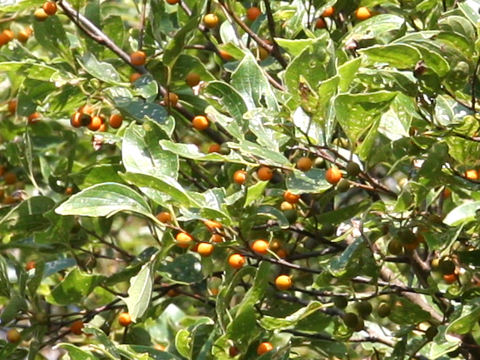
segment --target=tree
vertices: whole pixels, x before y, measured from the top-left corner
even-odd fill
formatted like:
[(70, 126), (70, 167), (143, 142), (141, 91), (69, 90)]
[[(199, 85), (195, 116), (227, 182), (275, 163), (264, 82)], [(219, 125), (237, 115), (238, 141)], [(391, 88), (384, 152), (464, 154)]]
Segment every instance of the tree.
[(479, 1), (337, 0), (274, 2), (166, 0), (120, 1), (11, 1), (0, 8), (0, 219), (0, 318), (5, 340), (0, 341), (0, 359), (49, 359), (53, 350), (62, 359), (395, 359), (480, 358), (479, 255), (479, 186), (478, 35)]

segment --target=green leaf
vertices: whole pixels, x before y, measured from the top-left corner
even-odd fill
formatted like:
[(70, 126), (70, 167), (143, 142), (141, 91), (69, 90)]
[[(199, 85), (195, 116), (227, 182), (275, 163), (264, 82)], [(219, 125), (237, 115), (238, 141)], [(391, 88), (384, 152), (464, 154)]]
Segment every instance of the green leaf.
[(468, 202), (458, 206), (452, 210), (447, 214), (443, 220), (444, 223), (450, 226), (456, 226), (478, 219), (478, 210), (480, 210), (480, 201), (474, 201), (472, 202)]
[(61, 50), (65, 50), (68, 48), (69, 44), (66, 34), (61, 22), (57, 16), (49, 16), (46, 20), (42, 22), (36, 21), (33, 22), (33, 32), (36, 39), (43, 47), (54, 53), (58, 55), (62, 54)]
[(134, 276), (130, 279), (130, 286), (128, 292), (128, 297), (122, 298), (127, 305), (128, 311), (134, 321), (143, 316), (149, 306), (152, 293), (153, 283), (153, 278), (152, 263), (150, 262), (144, 264), (138, 274)]
[(0, 320), (2, 324), (6, 324), (16, 318), (20, 313), (20, 311), (25, 311), (28, 307), (24, 297), (19, 294), (15, 292), (16, 293), (12, 294), (9, 300), (3, 308), (1, 313)]
[(235, 124), (237, 128), (245, 130), (247, 128), (247, 124), (243, 119), (243, 115), (248, 109), (242, 96), (236, 89), (226, 83), (218, 81), (210, 81), (204, 91), (204, 93), (211, 104), (216, 105), (215, 107), (220, 111), (228, 113), (236, 120)]
[(338, 277), (343, 275), (347, 270), (347, 268), (358, 255), (362, 249), (364, 244), (364, 240), (361, 236), (360, 238), (358, 238), (345, 249), (341, 255), (336, 257), (330, 262), (329, 266), (329, 270), (332, 275)]
[(319, 310), (324, 306), (316, 301), (312, 301), (306, 306), (301, 308), (294, 313), (283, 318), (277, 318), (269, 316), (263, 316), (260, 322), (262, 327), (268, 331), (281, 330), (287, 329), (292, 327), (296, 325), (299, 321), (303, 320)]
[(276, 208), (271, 206), (264, 205), (258, 207), (257, 212), (258, 215), (266, 215), (268, 216), (276, 219), (280, 228), (287, 228), (291, 225), (290, 224), (288, 220), (282, 212)]
[(99, 359), (90, 352), (82, 349), (72, 344), (68, 343), (61, 343), (57, 345), (58, 347), (66, 350), (71, 359), (72, 360), (97, 360)]
[(267, 181), (260, 181), (255, 184), (251, 186), (248, 187), (247, 192), (245, 199), (244, 207), (250, 206), (254, 201), (260, 200), (263, 195), (263, 193), (265, 189), (269, 182)]
[(174, 283), (183, 284), (187, 285), (192, 283), (196, 283), (202, 280), (204, 277), (202, 273), (202, 266), (198, 255), (191, 253), (187, 253), (176, 257), (171, 261), (165, 262), (158, 267), (158, 271), (168, 279)]
[(84, 190), (79, 193), (72, 196), (55, 210), (60, 215), (100, 216), (111, 216), (119, 212), (126, 211), (150, 216), (151, 211), (147, 202), (136, 192), (127, 186), (114, 183), (102, 183), (104, 184), (95, 185)]
[(397, 94), (393, 92), (380, 91), (375, 93), (352, 94), (338, 95), (335, 101), (335, 109), (337, 116), (339, 122), (351, 142), (356, 143), (363, 134), (365, 134), (390, 104)]
[(356, 215), (365, 211), (370, 207), (370, 202), (367, 200), (363, 200), (363, 201), (331, 211), (323, 213), (317, 216), (317, 220), (321, 223), (339, 223), (355, 217)]
[(419, 305), (415, 304), (408, 300), (404, 298), (396, 298), (395, 306), (392, 307), (392, 311), (389, 317), (390, 320), (398, 324), (404, 325), (409, 324), (418, 324), (419, 322), (426, 321), (430, 320), (431, 316), (430, 313), (422, 309)]
[(116, 85), (121, 83), (121, 78), (117, 71), (111, 64), (104, 62), (99, 61), (92, 53), (87, 52), (81, 57), (77, 58), (77, 60), (84, 70), (94, 77), (100, 80), (110, 84)]
[(175, 346), (177, 350), (180, 354), (188, 359), (190, 359), (191, 358), (190, 354), (192, 349), (191, 348), (191, 342), (190, 333), (189, 331), (185, 329), (180, 329), (182, 330), (178, 331), (175, 337)]
[(359, 22), (348, 34), (343, 41), (344, 44), (352, 40), (361, 41), (365, 41), (372, 40), (380, 44), (388, 44), (405, 33), (406, 28), (405, 19), (402, 17), (396, 15), (386, 14), (380, 14), (366, 20)]
[(446, 330), (447, 333), (459, 334), (460, 335), (466, 334), (471, 332), (474, 326), (476, 325), (480, 318), (480, 307), (476, 307), (472, 309), (470, 306), (465, 306), (462, 312), (462, 316), (450, 323)]
[(231, 86), (237, 90), (242, 97), (248, 109), (253, 109), (257, 107), (261, 107), (264, 102), (271, 110), (275, 111), (278, 109), (278, 105), (275, 96), (262, 68), (258, 65), (251, 53), (247, 53), (231, 77)]
[(98, 285), (103, 281), (104, 277), (97, 275), (93, 275), (81, 272), (77, 267), (67, 274), (64, 280), (58, 284), (46, 298), (51, 304), (60, 305), (78, 304), (84, 300), (94, 289)]
[(240, 150), (240, 152), (246, 156), (251, 156), (254, 158), (259, 158), (264, 159), (267, 165), (281, 166), (292, 167), (289, 160), (280, 153), (261, 146), (255, 143), (248, 141), (244, 141), (239, 144), (233, 143), (226, 143), (231, 148)]
[(415, 65), (421, 58), (420, 52), (413, 47), (405, 44), (391, 44), (387, 45), (379, 45), (359, 50), (359, 53), (366, 57), (369, 63), (373, 65), (378, 64), (386, 64), (399, 69), (413, 69)]
[(306, 172), (302, 172), (297, 170), (291, 172), (286, 178), (286, 186), (288, 190), (292, 192), (297, 194), (306, 193), (320, 193), (326, 190), (332, 186), (332, 185), (325, 180), (325, 170), (321, 169), (312, 169)]
[(130, 172), (139, 173), (155, 176), (165, 175), (176, 179), (178, 175), (178, 157), (173, 153), (160, 148), (158, 144), (161, 139), (169, 139), (159, 125), (152, 121), (147, 121), (142, 125), (137, 125), (133, 123), (129, 126), (125, 132), (122, 143), (122, 160), (126, 170)]
[(184, 26), (178, 31), (173, 38), (167, 45), (164, 50), (163, 62), (166, 66), (171, 68), (174, 64), (177, 59), (184, 50), (185, 44), (187, 41), (187, 37), (193, 30), (197, 28), (199, 21), (199, 17), (194, 17)]

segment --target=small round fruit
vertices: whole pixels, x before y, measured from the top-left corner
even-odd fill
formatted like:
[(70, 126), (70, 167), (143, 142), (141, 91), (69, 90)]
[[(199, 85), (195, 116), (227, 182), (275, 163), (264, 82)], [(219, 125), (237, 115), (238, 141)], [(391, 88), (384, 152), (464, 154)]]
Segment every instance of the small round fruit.
[(201, 131), (205, 130), (209, 127), (209, 123), (208, 119), (204, 116), (202, 115), (198, 115), (193, 118), (192, 123), (193, 127), (197, 130)]
[(359, 315), (363, 318), (366, 318), (371, 314), (372, 310), (372, 305), (367, 301), (360, 301), (362, 302), (357, 302), (355, 305), (356, 310), (357, 310)]
[(141, 66), (145, 64), (146, 62), (146, 53), (142, 51), (136, 51), (130, 54), (130, 61), (132, 65), (137, 66)]
[(334, 304), (337, 308), (342, 309), (346, 308), (348, 304), (348, 299), (344, 296), (335, 296), (333, 300)]
[(287, 275), (279, 275), (275, 280), (275, 285), (278, 290), (285, 291), (291, 288), (293, 284), (291, 277)]
[(180, 0), (166, 0), (168, 4), (173, 5), (177, 4), (179, 1)]
[(273, 170), (270, 168), (266, 166), (260, 166), (258, 170), (257, 171), (257, 175), (260, 180), (264, 181), (268, 181), (272, 179), (273, 175)]
[(327, 7), (324, 11), (323, 10), (322, 17), (331, 17), (333, 15), (335, 11), (333, 6), (331, 6)]
[(70, 330), (73, 334), (77, 335), (81, 335), (83, 331), (84, 326), (84, 322), (81, 320), (75, 320), (70, 326)]
[(348, 328), (355, 329), (358, 325), (360, 321), (359, 317), (354, 313), (350, 312), (349, 313), (345, 313), (343, 317), (343, 321)]
[(18, 32), (16, 39), (22, 43), (23, 43), (27, 42), (30, 37), (32, 33), (32, 29), (28, 27)]
[(295, 206), (292, 204), (286, 201), (283, 201), (280, 206), (280, 209), (283, 211), (287, 211), (294, 210)]
[(231, 255), (230, 255), (228, 259), (228, 262), (231, 267), (235, 269), (239, 269), (243, 267), (246, 261), (244, 256), (240, 254), (236, 253)]
[(297, 204), (300, 199), (301, 195), (297, 194), (294, 194), (288, 190), (286, 190), (283, 195), (284, 200), (291, 204)]
[(194, 72), (190, 72), (189, 75), (188, 73), (185, 80), (188, 86), (192, 87), (197, 86), (200, 82), (200, 75)]
[(88, 129), (92, 131), (96, 131), (99, 130), (99, 129), (104, 122), (104, 120), (102, 116), (93, 116), (91, 119), (89, 126), (88, 124)]
[(255, 21), (261, 14), (261, 10), (257, 7), (250, 7), (247, 11), (247, 16), (248, 20), (253, 21)]
[(455, 264), (452, 260), (448, 259), (441, 259), (439, 263), (438, 269), (443, 275), (452, 274), (455, 272)]
[(352, 161), (349, 161), (346, 167), (346, 171), (349, 177), (357, 177), (361, 170), (360, 167), (356, 162)]
[(337, 167), (333, 166), (327, 170), (325, 174), (325, 178), (330, 184), (334, 185), (336, 184), (342, 179), (343, 175), (342, 173)]
[(231, 61), (233, 58), (231, 54), (224, 50), (220, 49), (219, 52), (220, 57), (225, 61)]
[(179, 98), (177, 94), (170, 92), (166, 95), (164, 97), (164, 102), (165, 106), (174, 107), (177, 105)]
[(71, 126), (77, 128), (90, 124), (91, 120), (91, 117), (87, 114), (77, 111), (72, 116), (70, 122)]
[(206, 257), (210, 256), (213, 252), (214, 250), (214, 246), (211, 244), (207, 242), (200, 242), (197, 247), (197, 254), (198, 252), (201, 256)]
[(458, 278), (456, 274), (454, 273), (450, 274), (447, 274), (443, 275), (443, 278), (446, 283), (451, 284), (455, 282)]
[(133, 73), (130, 77), (130, 82), (133, 83), (137, 81), (142, 75), (143, 74), (137, 73)]
[(65, 190), (65, 195), (69, 195), (73, 194), (73, 187), (69, 186), (70, 187), (66, 187)]
[(16, 183), (17, 181), (17, 177), (15, 173), (11, 172), (8, 172), (4, 174), (4, 180), (7, 185), (11, 185)]
[(156, 215), (156, 217), (160, 222), (165, 223), (170, 223), (172, 218), (170, 213), (166, 211), (162, 211)]
[(167, 295), (170, 297), (175, 297), (179, 295), (180, 294), (177, 289), (173, 288), (167, 291)]
[(109, 119), (109, 125), (113, 128), (115, 129), (120, 128), (123, 122), (123, 118), (121, 114), (116, 113), (111, 115)]
[(343, 178), (337, 183), (336, 188), (340, 193), (343, 193), (349, 190), (350, 188), (350, 184), (348, 180)]
[(211, 144), (208, 149), (208, 153), (219, 153), (221, 149), (221, 148), (220, 144), (214, 143), (216, 144)]
[(2, 31), (2, 35), (4, 36), (7, 41), (8, 42), (12, 41), (14, 38), (15, 37), (13, 31), (9, 29), (6, 29)]
[(32, 269), (35, 269), (36, 265), (36, 262), (34, 261), (31, 261), (27, 262), (25, 266), (25, 270), (28, 271)]
[(223, 237), (219, 234), (213, 234), (211, 237), (211, 241), (215, 243), (219, 243), (223, 242)]
[(14, 115), (16, 113), (17, 105), (18, 103), (16, 99), (13, 99), (8, 102), (8, 112), (12, 115)]
[(239, 349), (235, 346), (231, 346), (229, 349), (229, 355), (230, 357), (234, 357), (240, 353)]
[(27, 119), (29, 124), (33, 124), (37, 122), (38, 122), (41, 117), (40, 113), (36, 112), (31, 114), (30, 114)]
[(6, 338), (9, 343), (16, 343), (20, 341), (21, 335), (19, 331), (15, 329), (11, 329), (7, 331)]
[(257, 348), (257, 353), (258, 355), (262, 355), (273, 350), (274, 349), (273, 345), (269, 342), (263, 342), (259, 344)]
[(216, 221), (212, 220), (207, 220), (203, 221), (203, 222), (205, 226), (206, 226), (209, 231), (213, 231), (217, 229), (221, 229), (223, 227), (222, 224)]
[(438, 333), (438, 329), (437, 327), (432, 325), (425, 331), (425, 335), (427, 339), (431, 341)]
[(40, 9), (36, 9), (34, 13), (34, 16), (37, 21), (41, 21), (41, 22), (46, 20), (47, 19), (49, 15), (47, 14), (43, 8), (38, 8)]
[(388, 303), (384, 302), (382, 302), (378, 305), (377, 312), (378, 316), (382, 318), (389, 316), (389, 315), (391, 312), (391, 307)]
[(260, 239), (256, 240), (250, 246), (253, 251), (260, 254), (268, 254), (269, 244), (266, 240)]
[(357, 19), (361, 21), (370, 18), (372, 15), (370, 11), (367, 7), (360, 7), (355, 11), (355, 15)]
[(185, 232), (181, 232), (176, 235), (176, 240), (177, 246), (184, 248), (186, 248), (190, 246), (193, 242), (194, 241), (192, 236), (189, 234)]
[(285, 249), (281, 248), (276, 251), (277, 256), (282, 259), (286, 258), (288, 255), (287, 251)]
[(261, 61), (265, 60), (270, 54), (270, 52), (266, 49), (262, 47), (259, 47), (258, 50), (258, 55)]
[(132, 322), (132, 320), (130, 314), (127, 312), (124, 312), (120, 313), (118, 318), (119, 324), (125, 327), (129, 326)]
[(303, 171), (307, 171), (311, 169), (313, 165), (313, 161), (310, 158), (306, 157), (301, 157), (301, 158), (297, 160), (296, 166), (299, 170)]
[(42, 7), (46, 14), (50, 16), (55, 15), (55, 14), (57, 11), (57, 6), (55, 2), (52, 1), (48, 1), (44, 3)]
[(100, 132), (104, 132), (108, 131), (108, 124), (105, 122), (103, 122), (99, 128), (98, 131)]
[(324, 19), (322, 18), (318, 18), (315, 24), (315, 28), (318, 29), (322, 29), (326, 28), (326, 23)]
[(234, 182), (240, 185), (242, 185), (246, 182), (247, 176), (247, 172), (243, 170), (238, 170), (234, 172), (233, 178)]
[(402, 244), (412, 244), (416, 242), (417, 240), (417, 238), (415, 234), (409, 229), (402, 229), (398, 231), (398, 236)]
[(216, 14), (211, 13), (210, 14), (206, 14), (203, 19), (203, 23), (209, 28), (214, 28), (218, 25), (219, 21), (219, 19)]
[(478, 180), (479, 178), (479, 173), (474, 169), (470, 169), (465, 172), (465, 177), (470, 180)]

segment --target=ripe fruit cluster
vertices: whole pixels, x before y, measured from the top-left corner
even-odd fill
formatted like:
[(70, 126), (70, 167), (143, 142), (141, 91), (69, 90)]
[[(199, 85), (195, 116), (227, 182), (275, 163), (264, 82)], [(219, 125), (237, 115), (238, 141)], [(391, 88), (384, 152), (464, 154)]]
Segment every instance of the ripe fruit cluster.
[(43, 4), (42, 8), (36, 9), (34, 13), (34, 16), (36, 20), (40, 21), (44, 21), (50, 16), (52, 16), (56, 14), (57, 10), (57, 4), (53, 1), (48, 1)]
[(70, 122), (72, 126), (76, 128), (85, 127), (92, 131), (97, 131), (104, 132), (108, 130), (108, 125), (115, 129), (120, 128), (123, 122), (123, 118), (120, 114), (116, 113), (111, 114), (109, 120), (107, 125), (107, 123), (104, 116), (100, 114), (94, 116), (94, 109), (89, 105), (84, 105), (77, 110), (72, 116)]
[(7, 44), (14, 39), (14, 32), (9, 29), (4, 29), (0, 34), (0, 47)]

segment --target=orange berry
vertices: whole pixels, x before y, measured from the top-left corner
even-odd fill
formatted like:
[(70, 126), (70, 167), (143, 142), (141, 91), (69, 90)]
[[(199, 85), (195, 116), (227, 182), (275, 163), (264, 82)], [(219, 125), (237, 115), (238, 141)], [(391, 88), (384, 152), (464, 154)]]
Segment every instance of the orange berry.
[(257, 348), (257, 353), (258, 355), (262, 355), (273, 350), (274, 349), (273, 345), (269, 342), (263, 342), (259, 344)]
[(28, 116), (28, 123), (30, 124), (34, 124), (34, 123), (38, 122), (41, 117), (40, 113), (36, 112)]
[(330, 184), (334, 185), (336, 184), (342, 179), (343, 175), (340, 170), (336, 167), (335, 166), (330, 168), (326, 171), (325, 178)]
[(130, 77), (130, 82), (133, 83), (137, 81), (142, 75), (143, 74), (137, 73), (133, 73)]
[(279, 249), (278, 249), (276, 253), (278, 257), (282, 259), (287, 257), (288, 254), (286, 250), (282, 248), (281, 248)]
[(229, 349), (229, 355), (230, 357), (234, 357), (240, 353), (239, 349), (235, 346), (231, 346)]
[(215, 229), (220, 229), (222, 228), (222, 224), (216, 221), (210, 220), (206, 220), (202, 223), (209, 229), (207, 230), (213, 231)]
[(46, 14), (50, 16), (55, 15), (55, 14), (57, 11), (57, 6), (55, 2), (52, 1), (48, 1), (44, 3), (42, 7)]
[(78, 111), (73, 114), (73, 115), (70, 121), (71, 125), (76, 128), (78, 128), (82, 126), (86, 126), (90, 124), (92, 119), (91, 119), (90, 115), (84, 113), (79, 111)]
[(170, 297), (175, 297), (179, 295), (179, 293), (175, 288), (171, 288), (173, 289), (168, 290), (167, 295)]
[(15, 329), (11, 329), (7, 331), (6, 338), (9, 343), (16, 343), (20, 341), (21, 335), (19, 331)]
[(236, 253), (231, 255), (230, 255), (228, 259), (228, 262), (231, 267), (235, 269), (239, 269), (239, 268), (243, 267), (246, 261), (244, 256), (240, 254)]
[(18, 101), (15, 99), (13, 99), (8, 102), (8, 110), (11, 115), (14, 115), (16, 112)]
[(65, 189), (65, 194), (67, 195), (71, 195), (73, 192), (73, 187), (70, 187), (70, 186)]
[(284, 200), (291, 204), (294, 204), (298, 202), (300, 198), (300, 195), (296, 194), (294, 194), (288, 190), (286, 190), (283, 195)]
[(298, 159), (296, 165), (299, 170), (303, 171), (307, 171), (311, 169), (313, 164), (312, 160), (310, 158), (306, 157), (302, 157)]
[(333, 6), (330, 6), (326, 8), (322, 14), (322, 17), (330, 17), (334, 14), (334, 10), (335, 11)]
[(270, 52), (266, 49), (262, 47), (259, 47), (258, 50), (258, 56), (262, 61), (266, 59), (269, 56)]
[(130, 54), (130, 60), (131, 64), (137, 66), (141, 66), (145, 64), (146, 62), (146, 53), (142, 51), (136, 51)]
[(186, 248), (190, 246), (193, 242), (194, 241), (192, 236), (189, 234), (185, 232), (181, 232), (176, 235), (176, 239), (177, 245), (178, 246), (182, 248)]
[(83, 333), (84, 323), (82, 320), (75, 320), (70, 326), (70, 330), (73, 334), (77, 335), (81, 335)]
[(275, 285), (278, 290), (284, 291), (289, 289), (292, 287), (293, 283), (290, 276), (286, 275), (279, 275), (275, 280)]
[(82, 106), (77, 111), (85, 114), (92, 115), (94, 113), (95, 109), (92, 105), (86, 104)]
[(170, 223), (171, 221), (171, 214), (169, 212), (165, 211), (164, 211), (157, 214), (156, 217), (160, 222), (165, 223)]
[(34, 16), (37, 21), (41, 21), (41, 22), (46, 20), (47, 19), (49, 15), (47, 14), (43, 8), (38, 8), (40, 9), (36, 9), (34, 13)]
[(323, 18), (318, 18), (315, 24), (315, 28), (318, 29), (322, 29), (326, 28), (326, 23)]
[(188, 86), (193, 87), (199, 84), (201, 79), (200, 80), (200, 76), (196, 73), (192, 72), (188, 74), (187, 75), (185, 80)]
[(257, 175), (260, 180), (264, 181), (268, 181), (272, 179), (273, 175), (273, 170), (270, 168), (266, 166), (260, 166), (258, 170), (257, 171)]
[(227, 51), (220, 49), (219, 52), (220, 57), (225, 61), (231, 61), (233, 58)]
[(88, 129), (92, 131), (97, 131), (104, 122), (104, 118), (101, 116), (93, 116), (89, 125), (88, 124)]
[(17, 177), (15, 173), (11, 172), (8, 172), (4, 174), (4, 180), (7, 185), (11, 185), (16, 183), (17, 181)]
[(10, 205), (14, 204), (20, 201), (20, 198), (11, 196), (5, 196), (3, 200), (3, 204)]
[(25, 270), (28, 271), (35, 268), (36, 266), (36, 265), (35, 261), (30, 261), (28, 262), (27, 262), (25, 266)]
[(3, 176), (6, 170), (6, 167), (4, 165), (0, 165), (0, 176)]
[(213, 28), (217, 26), (219, 22), (219, 18), (215, 14), (211, 13), (210, 14), (206, 14), (203, 19), (203, 23), (209, 28)]
[(174, 107), (176, 106), (179, 99), (178, 95), (174, 93), (170, 92), (168, 94), (164, 96), (164, 102), (165, 106)]
[(214, 250), (214, 246), (211, 244), (207, 242), (200, 242), (197, 247), (196, 252), (200, 254), (202, 256), (206, 257), (210, 256), (213, 252)]
[(166, 346), (162, 344), (156, 344), (153, 346), (155, 350), (160, 351), (164, 351), (166, 350)]
[(474, 169), (470, 169), (465, 172), (465, 177), (468, 179), (473, 180), (477, 180), (479, 179), (479, 175), (477, 171)]
[(217, 243), (219, 243), (223, 242), (223, 237), (219, 234), (213, 234), (211, 237), (211, 241)]
[(109, 124), (112, 128), (116, 129), (120, 127), (121, 127), (122, 123), (123, 123), (123, 119), (122, 115), (121, 115), (117, 113), (111, 115), (109, 119)]
[(173, 5), (177, 4), (179, 1), (180, 0), (166, 0), (168, 4)]
[(204, 116), (202, 115), (198, 115), (197, 117), (196, 115), (192, 121), (192, 124), (195, 129), (200, 131), (205, 130), (209, 127), (209, 123), (208, 119)]
[(7, 40), (7, 42), (12, 41), (14, 39), (14, 35), (13, 31), (9, 29), (6, 29), (2, 31), (2, 33), (5, 37)]
[(221, 149), (221, 146), (220, 145), (215, 143), (216, 144), (211, 144), (208, 149), (208, 153), (219, 153)]
[(290, 203), (287, 201), (283, 201), (280, 206), (280, 208), (282, 211), (286, 211), (293, 210), (295, 208), (294, 204)]
[(261, 10), (257, 7), (250, 7), (247, 11), (247, 18), (251, 21), (255, 21), (261, 14)]
[(98, 130), (100, 132), (104, 132), (108, 131), (108, 124), (105, 122), (103, 122), (100, 126)]
[(450, 274), (447, 274), (443, 275), (443, 278), (446, 283), (450, 284), (454, 283), (457, 279), (457, 275), (454, 273)]
[(238, 170), (234, 172), (233, 178), (234, 182), (240, 185), (244, 184), (246, 182), (247, 176), (247, 172), (243, 170)]
[(444, 189), (442, 194), (444, 198), (448, 198), (450, 197), (452, 192), (451, 191), (449, 188), (446, 188)]
[(21, 42), (21, 43), (25, 43), (28, 40), (32, 33), (32, 29), (28, 27), (18, 32), (17, 36), (17, 40)]
[(255, 240), (250, 246), (253, 251), (260, 254), (268, 254), (269, 244), (266, 240), (258, 239), (260, 240)]
[(132, 322), (132, 320), (130, 314), (127, 312), (124, 312), (120, 313), (118, 318), (119, 324), (125, 327), (129, 326)]
[(355, 15), (357, 19), (361, 21), (370, 18), (372, 15), (370, 11), (367, 7), (360, 7), (355, 11)]

